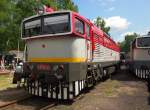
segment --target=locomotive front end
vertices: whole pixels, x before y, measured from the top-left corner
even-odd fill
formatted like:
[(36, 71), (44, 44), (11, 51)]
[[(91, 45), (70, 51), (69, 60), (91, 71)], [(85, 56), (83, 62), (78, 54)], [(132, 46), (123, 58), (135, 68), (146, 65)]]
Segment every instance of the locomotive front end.
[(146, 35), (147, 36), (137, 37), (135, 40), (132, 44), (132, 62), (131, 64), (132, 70), (137, 76), (141, 78), (145, 78), (145, 79), (149, 77), (150, 75), (150, 36)]
[(83, 89), (84, 85), (84, 80), (83, 80), (86, 76), (86, 67), (85, 63), (87, 55), (86, 54), (86, 41), (85, 39), (80, 37), (76, 37), (73, 33), (73, 25), (72, 16), (71, 12), (67, 11), (69, 12), (56, 12), (49, 14), (34, 16), (30, 18), (24, 20), (22, 24), (22, 39), (25, 40), (26, 45), (25, 52), (25, 61), (23, 67), (23, 74), (24, 74), (28, 91), (32, 94), (42, 96), (53, 98), (62, 99), (71, 99), (75, 96), (79, 94), (79, 92)]

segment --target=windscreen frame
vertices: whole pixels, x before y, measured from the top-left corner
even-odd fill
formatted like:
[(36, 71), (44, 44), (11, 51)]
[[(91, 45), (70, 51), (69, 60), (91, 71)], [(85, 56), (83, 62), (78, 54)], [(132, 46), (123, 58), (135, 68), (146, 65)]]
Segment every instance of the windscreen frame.
[[(39, 17), (36, 17), (23, 21), (21, 25), (21, 38), (23, 39), (27, 39), (25, 38), (29, 39), (34, 37), (35, 36), (39, 36), (39, 35), (25, 36), (25, 23), (34, 22), (36, 20), (40, 20), (41, 24), (41, 31), (42, 33), (42, 23), (40, 15)], [(43, 34), (39, 34), (41, 35)], [(23, 37), (24, 36), (26, 37)]]
[(150, 37), (140, 37), (136, 38), (136, 48), (150, 48), (150, 45), (146, 47), (147, 46), (144, 47), (143, 45), (142, 47), (138, 45), (138, 39), (145, 38), (149, 38), (150, 40)]
[[(66, 14), (66, 13), (64, 14), (64, 13), (61, 14), (60, 15), (62, 15), (62, 16), (60, 16), (62, 19), (65, 16), (69, 17), (67, 18), (68, 22), (66, 22), (66, 23), (69, 27), (68, 27), (68, 30), (66, 30), (66, 32), (59, 32), (57, 33), (57, 32), (56, 33), (54, 32), (54, 33), (43, 33), (43, 34), (59, 34), (59, 33), (67, 33), (67, 32), (71, 32), (71, 22), (70, 22), (70, 15), (69, 14)], [(46, 21), (46, 19), (52, 19), (52, 18), (55, 18), (55, 21), (56, 19), (60, 19), (60, 18), (57, 18), (58, 15), (57, 14), (56, 15), (54, 14), (50, 18), (49, 15), (47, 15), (43, 18), (43, 31), (45, 31), (45, 28), (46, 28), (45, 21)], [(59, 25), (60, 23), (65, 23), (65, 22), (62, 22), (58, 20), (59, 23)], [(50, 25), (57, 25), (54, 23)], [(55, 17), (56, 16), (56, 18)], [(54, 21), (53, 22), (54, 22)], [(68, 24), (67, 23), (68, 23)], [(61, 31), (62, 31), (62, 30)], [(65, 30), (64, 31), (65, 31)]]
[[(57, 12), (49, 14), (39, 15), (31, 17), (30, 17), (24, 20), (23, 21), (21, 24), (21, 37), (23, 40), (28, 39), (42, 37), (50, 36), (54, 36), (67, 35), (72, 33), (72, 15), (70, 11), (66, 11), (68, 12)], [(44, 18), (48, 17), (49, 16), (57, 16), (58, 14), (58, 16), (62, 14), (63, 16), (63, 14), (66, 15), (64, 14), (68, 15), (68, 19), (69, 21), (68, 22), (69, 28), (68, 32), (61, 33), (47, 34), (43, 33), (44, 29), (43, 31), (44, 27)], [(24, 28), (25, 25), (24, 24), (31, 21), (36, 20), (36, 19), (40, 19), (41, 21), (41, 34), (33, 36), (25, 36), (25, 32), (24, 34), (25, 30), (25, 26)]]

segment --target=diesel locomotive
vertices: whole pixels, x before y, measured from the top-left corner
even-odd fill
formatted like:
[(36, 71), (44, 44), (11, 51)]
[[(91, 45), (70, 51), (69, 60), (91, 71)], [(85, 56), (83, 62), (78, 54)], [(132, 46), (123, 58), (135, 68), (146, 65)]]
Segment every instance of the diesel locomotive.
[(139, 36), (136, 38), (135, 39), (131, 44), (130, 47), (130, 58), (129, 63), (130, 67), (129, 65), (129, 70), (134, 73), (137, 77), (145, 79), (150, 78), (150, 31), (147, 35)]
[(100, 80), (114, 72), (118, 67), (119, 62), (120, 58), (120, 50), (118, 44), (113, 41), (109, 35), (108, 35), (100, 29), (95, 26), (91, 21), (83, 17), (76, 12), (68, 11), (55, 11), (55, 12), (37, 15), (24, 19), (22, 23), (22, 28), (21, 37), (25, 42), (25, 44), (23, 70), (21, 78), (25, 80), (25, 86), (30, 94), (47, 97), (55, 99), (72, 99), (80, 94), (84, 88), (94, 86), (98, 80)]

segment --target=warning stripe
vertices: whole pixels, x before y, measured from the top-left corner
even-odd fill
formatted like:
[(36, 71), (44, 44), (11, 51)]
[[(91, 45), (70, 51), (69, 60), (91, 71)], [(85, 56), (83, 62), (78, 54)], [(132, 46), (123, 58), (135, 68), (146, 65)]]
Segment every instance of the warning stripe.
[(86, 60), (86, 58), (29, 58), (28, 62), (85, 62)]

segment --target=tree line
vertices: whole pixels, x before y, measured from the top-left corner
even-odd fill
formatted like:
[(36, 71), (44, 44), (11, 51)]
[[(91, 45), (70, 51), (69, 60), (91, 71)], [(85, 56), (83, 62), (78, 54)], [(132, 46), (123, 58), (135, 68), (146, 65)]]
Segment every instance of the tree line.
[(141, 36), (136, 33), (132, 33), (134, 34), (128, 34), (124, 36), (125, 39), (121, 42), (118, 43), (120, 47), (122, 53), (123, 52), (128, 53), (130, 50), (130, 46), (132, 42), (136, 37)]

